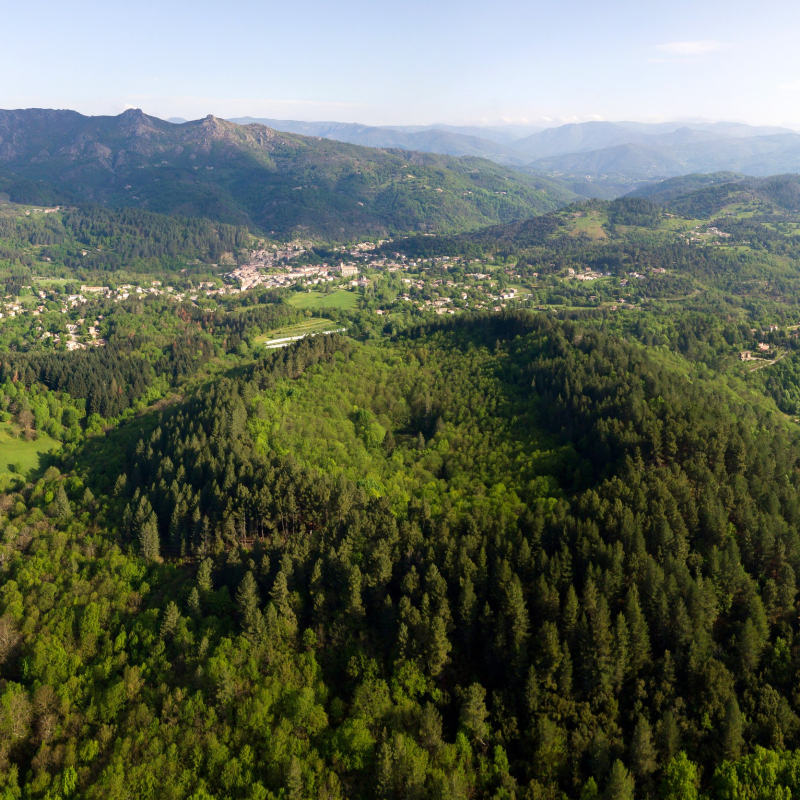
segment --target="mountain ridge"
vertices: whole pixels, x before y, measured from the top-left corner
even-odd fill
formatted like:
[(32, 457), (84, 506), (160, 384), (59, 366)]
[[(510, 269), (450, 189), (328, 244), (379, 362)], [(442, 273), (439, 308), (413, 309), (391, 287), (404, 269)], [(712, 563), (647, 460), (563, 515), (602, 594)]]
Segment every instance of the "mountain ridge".
[(85, 201), (116, 206), (134, 206), (164, 213), (207, 217), (282, 236), (299, 235), (337, 239), (392, 235), (399, 232), (465, 229), (533, 215), (570, 202), (574, 194), (549, 179), (513, 172), (488, 160), (393, 149), (378, 149), (276, 131), (258, 123), (244, 126), (212, 116), (176, 125), (131, 108), (117, 116), (87, 117), (71, 111), (32, 109), (0, 112), (0, 166), (7, 188), (20, 180), (61, 188)]
[(323, 138), (371, 147), (404, 149), (458, 156), (466, 155), (487, 158), (501, 164), (520, 165), (526, 164), (526, 158), (511, 146), (473, 133), (465, 134), (453, 129), (448, 130), (434, 126), (417, 130), (398, 127), (364, 125), (356, 123), (318, 122), (305, 122), (294, 120), (263, 119), (244, 117), (229, 120), (239, 125), (262, 124), (279, 131)]
[(640, 144), (625, 144), (539, 159), (530, 164), (531, 168), (545, 174), (556, 175), (560, 173), (602, 175), (610, 174), (640, 179), (658, 179), (699, 172), (733, 171), (763, 176), (800, 169), (800, 133), (783, 133), (764, 136), (718, 139), (688, 142), (667, 146)]

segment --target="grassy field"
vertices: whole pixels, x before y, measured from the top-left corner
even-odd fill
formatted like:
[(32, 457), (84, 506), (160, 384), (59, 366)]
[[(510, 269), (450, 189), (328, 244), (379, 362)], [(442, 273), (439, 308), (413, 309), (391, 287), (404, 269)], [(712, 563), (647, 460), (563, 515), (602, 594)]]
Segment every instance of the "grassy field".
[(295, 293), (288, 301), (292, 306), (302, 309), (310, 309), (333, 308), (346, 310), (357, 308), (358, 297), (356, 293), (345, 290), (337, 290), (328, 294), (316, 291)]
[(37, 287), (56, 286), (63, 287), (66, 283), (77, 282), (73, 279), (50, 277), (35, 277), (31, 280)]
[(331, 320), (324, 318), (314, 318), (302, 322), (274, 329), (256, 338), (256, 342), (260, 344), (268, 344), (293, 337), (299, 337), (340, 328), (341, 326)]
[(659, 228), (668, 231), (673, 231), (681, 233), (685, 233), (690, 231), (698, 225), (704, 224), (705, 220), (695, 219), (687, 219), (676, 217), (671, 217), (661, 221)]
[(570, 236), (577, 236), (582, 233), (587, 234), (592, 240), (602, 240), (608, 238), (606, 232), (602, 226), (604, 221), (601, 215), (597, 212), (587, 212), (570, 223)]
[(11, 435), (9, 425), (0, 423), (0, 472), (10, 471), (10, 465), (19, 464), (25, 474), (36, 470), (41, 466), (40, 455), (54, 449), (61, 448), (61, 443), (44, 433), (39, 433), (39, 438), (33, 441), (26, 441)]

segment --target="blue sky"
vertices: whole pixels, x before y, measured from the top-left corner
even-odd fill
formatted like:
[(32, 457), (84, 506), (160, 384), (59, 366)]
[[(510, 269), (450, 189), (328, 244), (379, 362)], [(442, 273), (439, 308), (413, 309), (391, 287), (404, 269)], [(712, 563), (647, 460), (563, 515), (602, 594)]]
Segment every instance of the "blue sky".
[(240, 0), (139, 0), (135, 3), (75, 2), (6, 3), (2, 12), (0, 108), (46, 107), (73, 108), (87, 114), (113, 114), (134, 106), (160, 117), (251, 116), (389, 124), (528, 122), (550, 124), (591, 119), (722, 119), (800, 127), (800, 2), (676, 1), (665, 3), (619, 0), (563, 0), (559, 2), (446, 0), (287, 2)]

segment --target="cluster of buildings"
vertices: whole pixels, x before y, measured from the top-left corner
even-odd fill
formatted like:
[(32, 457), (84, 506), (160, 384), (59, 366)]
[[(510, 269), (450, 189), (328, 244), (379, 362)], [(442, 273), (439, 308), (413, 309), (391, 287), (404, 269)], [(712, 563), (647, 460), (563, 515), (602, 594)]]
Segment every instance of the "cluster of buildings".
[[(766, 342), (757, 342), (757, 355), (748, 350), (741, 351), (739, 355), (741, 361), (753, 361), (764, 357), (769, 358), (773, 357), (773, 346)], [(780, 328), (777, 324), (769, 325), (769, 333), (779, 332)], [(797, 338), (798, 334), (797, 328), (791, 334), (792, 338)], [(751, 328), (750, 330), (752, 334), (757, 334), (757, 329)]]
[(707, 230), (709, 234), (717, 236), (724, 238), (730, 238), (731, 234), (720, 230), (714, 226), (709, 226)]
[[(491, 308), (498, 311), (506, 307), (508, 301), (516, 300), (523, 297), (517, 289), (510, 287), (497, 292), (494, 288), (498, 281), (493, 281), (487, 286), (467, 284), (459, 284), (455, 281), (438, 279), (433, 281), (428, 281), (424, 279), (403, 277), (402, 281), (415, 296), (406, 292), (397, 297), (398, 302), (409, 303), (419, 310), (433, 310), (438, 314), (452, 314), (461, 309), (484, 309)], [(468, 276), (479, 280), (492, 277), (488, 274), (472, 273)], [(432, 295), (427, 297), (420, 297), (420, 293)], [(388, 313), (382, 309), (376, 313), (383, 314)], [(473, 292), (471, 301), (470, 294), (465, 289)]]
[(575, 269), (569, 267), (567, 271), (569, 278), (573, 278), (579, 281), (592, 281), (610, 275), (610, 273), (603, 273), (587, 269), (582, 272), (576, 273)]
[[(237, 293), (241, 290), (231, 287), (215, 288), (216, 284), (211, 281), (200, 283), (198, 289), (190, 292), (180, 291), (171, 286), (164, 287), (160, 281), (155, 280), (146, 286), (124, 284), (115, 289), (105, 286), (81, 285), (79, 293), (66, 295), (58, 297), (59, 311), (64, 314), (95, 299), (100, 298), (119, 302), (132, 298), (143, 298), (149, 296), (157, 296), (166, 297), (177, 302), (197, 299), (200, 293), (210, 296), (217, 294)], [(38, 316), (48, 312), (48, 307), (44, 304), (49, 296), (44, 290), (34, 291), (34, 297), (40, 302), (32, 304), (23, 299), (7, 296), (0, 304), (0, 318), (27, 315)], [(51, 305), (49, 310), (55, 310)]]
[[(359, 275), (359, 267), (352, 263), (343, 263), (333, 267), (326, 264), (295, 267), (285, 271), (277, 272), (270, 271), (260, 262), (252, 261), (248, 264), (238, 267), (225, 275), (227, 279), (238, 284), (240, 292), (262, 286), (269, 288), (277, 288), (293, 286), (299, 284), (308, 287), (349, 278), (354, 278)], [(224, 293), (224, 288), (216, 293)], [(357, 286), (358, 281), (352, 283)]]
[[(725, 238), (730, 238), (731, 234), (720, 230), (716, 227), (711, 225), (708, 226), (705, 232), (700, 231), (700, 225), (693, 228), (689, 233), (684, 236), (685, 240), (689, 242), (702, 242), (714, 237)], [(719, 244), (719, 242), (710, 242), (713, 244)]]
[(99, 314), (97, 318), (93, 323), (87, 327), (85, 336), (82, 337), (83, 341), (79, 341), (80, 327), (85, 324), (85, 319), (80, 319), (73, 323), (66, 324), (67, 334), (66, 346), (67, 350), (85, 349), (88, 346), (105, 346), (106, 340), (100, 337), (99, 322), (103, 317)]
[(85, 349), (90, 346), (100, 347), (106, 345), (106, 340), (100, 336), (99, 321), (104, 318), (100, 314), (95, 321), (86, 328), (85, 335), (81, 331), (81, 327), (85, 324), (86, 320), (82, 318), (73, 323), (66, 323), (66, 334), (53, 333), (37, 326), (36, 331), (40, 341), (52, 340), (54, 344), (59, 344), (64, 340), (67, 351)]
[(48, 214), (54, 213), (60, 210), (60, 206), (49, 208), (33, 208), (29, 210), (25, 211), (25, 215), (28, 216), (39, 213)]

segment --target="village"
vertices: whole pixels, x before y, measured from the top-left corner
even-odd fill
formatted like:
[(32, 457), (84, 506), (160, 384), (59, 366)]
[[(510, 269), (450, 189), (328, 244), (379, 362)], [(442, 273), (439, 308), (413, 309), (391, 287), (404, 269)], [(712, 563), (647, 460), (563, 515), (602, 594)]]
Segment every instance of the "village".
[[(637, 269), (613, 273), (607, 269), (544, 263), (535, 270), (505, 258), (494, 259), (449, 255), (410, 257), (385, 246), (391, 239), (321, 249), (311, 243), (297, 241), (280, 245), (262, 242), (246, 252), (224, 254), (219, 264), (207, 264), (209, 272), (192, 280), (182, 278), (174, 287), (165, 279), (137, 280), (129, 275), (127, 284), (84, 283), (65, 292), (44, 278), (33, 278), (18, 297), (8, 295), (0, 301), (0, 319), (48, 314), (70, 314), (63, 326), (50, 322), (30, 328), (30, 334), (47, 346), (57, 345), (70, 351), (103, 346), (105, 342), (99, 327), (102, 316), (90, 323), (77, 318), (77, 310), (95, 300), (117, 303), (160, 297), (176, 304), (213, 300), (264, 289), (284, 292), (296, 302), (322, 308), (330, 303), (354, 304), (382, 318), (396, 314), (451, 315), (467, 311), (499, 311), (522, 304), (541, 310), (566, 306), (604, 308), (610, 312), (640, 308), (643, 296), (633, 283), (668, 273), (664, 267), (641, 266)], [(756, 352), (742, 351), (741, 361), (759, 360), (770, 354), (763, 346)], [(312, 293), (308, 301), (299, 300), (298, 293)]]

